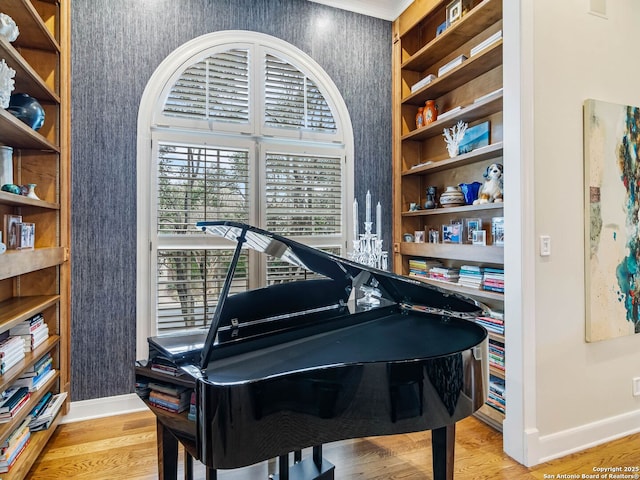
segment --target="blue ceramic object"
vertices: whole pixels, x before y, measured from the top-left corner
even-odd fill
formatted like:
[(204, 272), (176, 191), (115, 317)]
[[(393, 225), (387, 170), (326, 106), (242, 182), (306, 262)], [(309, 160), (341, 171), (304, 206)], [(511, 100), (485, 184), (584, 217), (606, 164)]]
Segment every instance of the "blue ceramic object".
[(19, 195), (21, 195), (21, 187), (17, 185), (13, 184), (4, 184), (0, 189), (0, 190), (11, 193)]
[(483, 185), (479, 182), (474, 182), (470, 183), (464, 183), (458, 184), (464, 196), (466, 204), (470, 205), (478, 198), (479, 188)]
[(17, 118), (35, 130), (40, 129), (43, 125), (45, 118), (45, 113), (40, 103), (34, 98), (24, 93), (18, 93), (11, 95), (8, 109), (7, 110)]

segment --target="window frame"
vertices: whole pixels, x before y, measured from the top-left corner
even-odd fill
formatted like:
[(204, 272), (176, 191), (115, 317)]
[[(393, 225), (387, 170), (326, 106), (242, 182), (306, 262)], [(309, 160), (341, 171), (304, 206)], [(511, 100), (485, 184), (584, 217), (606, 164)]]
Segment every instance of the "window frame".
[[(136, 358), (148, 358), (147, 337), (155, 334), (155, 306), (156, 296), (154, 275), (155, 257), (159, 244), (151, 240), (150, 226), (155, 219), (157, 180), (154, 152), (159, 142), (184, 141), (191, 138), (200, 146), (205, 141), (218, 147), (223, 142), (225, 146), (246, 148), (235, 143), (229, 133), (239, 134), (254, 145), (249, 154), (261, 157), (267, 148), (272, 150), (279, 145), (286, 146), (288, 154), (292, 152), (294, 139), (309, 142), (300, 151), (312, 149), (313, 155), (340, 150), (344, 161), (342, 184), (343, 192), (341, 248), (345, 253), (352, 240), (352, 209), (348, 207), (346, 199), (354, 198), (354, 136), (348, 109), (337, 87), (324, 70), (309, 56), (293, 45), (274, 37), (256, 32), (232, 30), (210, 33), (196, 38), (179, 47), (162, 62), (151, 77), (142, 95), (138, 116), (137, 169), (137, 249)], [(203, 122), (173, 117), (169, 120), (162, 112), (162, 106), (171, 87), (187, 67), (217, 52), (225, 51), (231, 48), (247, 48), (260, 58), (269, 53), (289, 62), (312, 79), (323, 94), (335, 118), (337, 136), (305, 129), (283, 129), (275, 127), (266, 127), (260, 117), (264, 107), (262, 89), (257, 106), (250, 100), (249, 124), (207, 121), (208, 131), (203, 128)], [(316, 247), (333, 247), (337, 236), (295, 237)], [(250, 90), (264, 78), (264, 61), (262, 70), (255, 67), (249, 79)], [(216, 239), (206, 236), (202, 244), (193, 248), (221, 248)], [(250, 173), (263, 189), (265, 180), (264, 168)], [(256, 198), (259, 190), (254, 190), (249, 209), (259, 209), (260, 201)], [(262, 265), (254, 261), (257, 275), (265, 276)], [(194, 241), (181, 238), (180, 247), (190, 245)], [(257, 211), (262, 223), (265, 219), (265, 211)], [(165, 238), (167, 246), (178, 239)], [(251, 165), (258, 164), (253, 157)]]

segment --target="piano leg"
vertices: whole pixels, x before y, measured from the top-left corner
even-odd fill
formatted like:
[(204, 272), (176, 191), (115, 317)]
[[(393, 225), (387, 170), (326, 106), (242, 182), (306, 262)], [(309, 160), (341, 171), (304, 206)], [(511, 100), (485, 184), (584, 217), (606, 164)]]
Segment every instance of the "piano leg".
[(283, 455), (279, 457), (279, 461), (278, 474), (269, 475), (269, 480), (334, 480), (334, 465), (322, 458), (322, 446), (317, 446), (313, 448), (313, 453), (311, 458), (302, 459), (301, 451), (294, 451), (294, 457), (295, 461), (293, 465), (289, 467), (289, 455)]
[(433, 465), (434, 480), (453, 480), (454, 476), (455, 425), (455, 423), (447, 426), (432, 430), (432, 443)]
[(157, 429), (157, 447), (158, 469), (159, 480), (177, 480), (178, 460), (178, 442), (168, 429), (164, 427), (161, 421), (158, 418), (156, 423)]
[(185, 449), (184, 454), (184, 476), (185, 480), (193, 480), (193, 457)]

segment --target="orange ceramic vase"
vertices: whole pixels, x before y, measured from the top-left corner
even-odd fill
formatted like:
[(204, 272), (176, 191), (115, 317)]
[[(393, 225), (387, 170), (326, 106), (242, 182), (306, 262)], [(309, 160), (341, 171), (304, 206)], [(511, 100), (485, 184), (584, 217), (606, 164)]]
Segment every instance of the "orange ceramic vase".
[(434, 100), (427, 100), (423, 111), (424, 123), (426, 125), (435, 121), (436, 121), (438, 112), (437, 111), (437, 107), (435, 104)]

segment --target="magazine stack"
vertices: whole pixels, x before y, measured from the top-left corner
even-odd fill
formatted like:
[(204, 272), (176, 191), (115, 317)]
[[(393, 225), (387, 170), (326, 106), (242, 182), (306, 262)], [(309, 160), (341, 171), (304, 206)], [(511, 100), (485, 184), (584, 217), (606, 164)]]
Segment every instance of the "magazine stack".
[(0, 374), (4, 374), (11, 368), (20, 362), (25, 358), (24, 345), (24, 341), (21, 337), (9, 336), (0, 343)]
[(28, 444), (30, 439), (29, 418), (26, 418), (9, 436), (0, 448), (0, 473), (8, 473), (20, 455), (25, 449)]
[(31, 352), (49, 338), (49, 330), (42, 314), (38, 314), (10, 329), (10, 335), (22, 338), (24, 341), (24, 352)]

